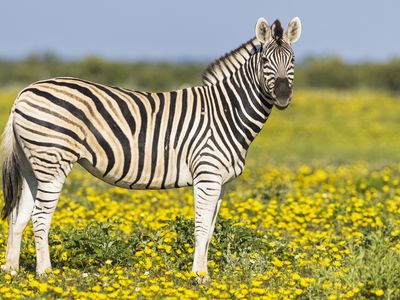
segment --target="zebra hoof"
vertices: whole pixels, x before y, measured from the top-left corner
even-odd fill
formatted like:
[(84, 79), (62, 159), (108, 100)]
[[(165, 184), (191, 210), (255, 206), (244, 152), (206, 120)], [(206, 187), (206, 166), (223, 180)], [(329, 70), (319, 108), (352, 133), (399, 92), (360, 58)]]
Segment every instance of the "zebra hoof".
[(1, 267), (0, 267), (3, 272), (7, 272), (8, 273), (12, 276), (14, 276), (18, 274), (18, 267), (14, 267), (6, 264), (5, 265), (1, 265)]
[(198, 284), (203, 285), (208, 283), (212, 281), (211, 280), (210, 276), (207, 274), (203, 275), (197, 275), (196, 280)]
[(51, 275), (52, 269), (50, 268), (44, 268), (46, 269), (36, 270), (36, 275), (40, 277), (45, 277), (49, 275), (50, 273)]

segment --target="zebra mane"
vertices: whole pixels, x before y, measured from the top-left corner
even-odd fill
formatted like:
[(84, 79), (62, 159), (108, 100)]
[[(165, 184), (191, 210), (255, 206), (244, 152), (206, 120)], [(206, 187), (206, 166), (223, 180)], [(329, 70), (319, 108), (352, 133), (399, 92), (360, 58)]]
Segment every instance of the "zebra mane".
[(255, 53), (261, 49), (261, 45), (259, 41), (255, 38), (254, 38), (243, 44), (237, 48), (226, 54), (222, 57), (210, 64), (202, 76), (203, 83), (207, 85), (212, 85), (229, 77), (244, 65), (247, 60)]

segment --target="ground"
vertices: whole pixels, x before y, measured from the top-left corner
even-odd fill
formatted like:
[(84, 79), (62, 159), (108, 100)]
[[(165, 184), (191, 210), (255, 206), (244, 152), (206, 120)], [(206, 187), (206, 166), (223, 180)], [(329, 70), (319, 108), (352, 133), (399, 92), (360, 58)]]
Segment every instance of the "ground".
[[(97, 180), (80, 168), (76, 168), (69, 177), (53, 220), (50, 241), (53, 270), (45, 277), (35, 277), (35, 255), (31, 224), (27, 228), (23, 243), (20, 273), (16, 276), (0, 273), (0, 293), (3, 298), (92, 298), (96, 299), (117, 298), (213, 298), (318, 299), (375, 298), (400, 299), (400, 142), (398, 138), (400, 119), (400, 98), (383, 93), (366, 91), (336, 92), (326, 91), (296, 91), (292, 105), (285, 111), (274, 111), (261, 134), (251, 147), (247, 167), (243, 175), (228, 187), (210, 249), (209, 266), (212, 282), (199, 286), (190, 271), (193, 255), (193, 197), (190, 189), (159, 191), (131, 191), (109, 186)], [(4, 127), (9, 110), (16, 91), (0, 93), (0, 129)], [(0, 225), (0, 263), (4, 263), (8, 222), (2, 221)]]

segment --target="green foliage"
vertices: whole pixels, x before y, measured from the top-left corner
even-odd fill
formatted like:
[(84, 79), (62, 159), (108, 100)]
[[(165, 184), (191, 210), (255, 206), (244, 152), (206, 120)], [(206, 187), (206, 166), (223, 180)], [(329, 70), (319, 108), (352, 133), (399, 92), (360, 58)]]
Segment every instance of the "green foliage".
[[(233, 257), (245, 257), (252, 253), (269, 250), (270, 248), (267, 244), (266, 238), (254, 230), (239, 225), (236, 221), (220, 218), (219, 218), (216, 224), (212, 242), (212, 246), (209, 250), (210, 256), (210, 260), (218, 259), (216, 252), (224, 253), (221, 260), (224, 268), (228, 266), (231, 262)], [(185, 219), (179, 215), (173, 220), (167, 221), (169, 230), (178, 233), (173, 244), (173, 249), (180, 249), (181, 251), (185, 251), (186, 245), (194, 245), (194, 239), (193, 235), (194, 229), (194, 219)], [(177, 265), (180, 267), (191, 262), (191, 258), (186, 257), (186, 261), (182, 261)]]
[(303, 77), (303, 84), (311, 87), (320, 88), (328, 87), (342, 89), (347, 89), (355, 87), (357, 85), (358, 81), (357, 75), (353, 67), (349, 65), (346, 65), (343, 61), (338, 58), (328, 58), (330, 59), (316, 60), (312, 60), (308, 63), (298, 68), (301, 75), (296, 74), (296, 78), (299, 77)]
[[(130, 62), (107, 61), (95, 56), (85, 58), (79, 61), (63, 61), (52, 55), (46, 55), (32, 56), (20, 61), (0, 61), (0, 87), (15, 86), (24, 86), (36, 81), (52, 77), (65, 76), (77, 77), (112, 85), (124, 86), (128, 88), (152, 91), (162, 91), (180, 88), (184, 86), (195, 86), (201, 84), (201, 75), (208, 65), (203, 63)], [(296, 65), (295, 83), (297, 87), (348, 89), (356, 88), (379, 89), (394, 92), (400, 92), (400, 59), (393, 59), (384, 63), (374, 63), (368, 62), (353, 64), (349, 64), (336, 57), (310, 58)]]
[[(395, 291), (395, 287), (400, 285), (400, 254), (393, 251), (390, 246), (391, 243), (395, 243), (394, 239), (399, 239), (399, 236), (395, 237), (391, 236), (388, 232), (376, 231), (378, 232), (369, 232), (364, 241), (363, 245), (351, 247), (351, 254), (345, 262), (350, 271), (344, 279), (350, 282), (362, 282), (366, 284), (366, 290), (370, 290), (375, 286), (380, 286), (382, 289), (388, 291), (386, 295), (387, 299), (395, 298), (399, 296), (398, 292)], [(370, 293), (366, 292), (362, 293), (364, 297), (371, 297)]]
[(185, 86), (199, 85), (204, 66), (197, 64), (150, 63), (130, 63), (111, 61), (106, 61), (98, 57), (92, 56), (79, 61), (63, 61), (51, 56), (34, 56), (21, 61), (0, 61), (0, 87), (17, 86), (25, 86), (36, 81), (54, 77), (66, 77), (64, 76), (76, 77), (107, 84), (121, 86), (132, 89), (138, 89), (152, 91), (159, 91), (175, 89)]
[(65, 251), (69, 253), (68, 265), (71, 267), (86, 270), (103, 266), (105, 261), (111, 260), (116, 264), (120, 264), (132, 266), (136, 261), (134, 255), (140, 248), (140, 244), (144, 243), (150, 239), (140, 228), (135, 228), (135, 234), (128, 237), (116, 228), (114, 224), (108, 222), (102, 223), (96, 221), (82, 229), (77, 229), (73, 228), (69, 231), (61, 230), (59, 226), (53, 227), (49, 243), (55, 246), (62, 245), (61, 249), (53, 254), (53, 259), (56, 263), (55, 267), (60, 267), (64, 264), (60, 258)]

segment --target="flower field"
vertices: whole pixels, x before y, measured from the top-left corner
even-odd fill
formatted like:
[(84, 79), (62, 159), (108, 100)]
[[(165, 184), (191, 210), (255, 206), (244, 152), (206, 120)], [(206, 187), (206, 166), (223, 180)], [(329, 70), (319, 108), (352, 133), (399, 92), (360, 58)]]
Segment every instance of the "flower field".
[[(259, 299), (360, 299), (367, 298), (400, 299), (400, 116), (400, 98), (384, 94), (365, 92), (297, 91), (292, 105), (286, 112), (274, 111), (260, 136), (251, 148), (248, 165), (243, 175), (228, 186), (210, 248), (209, 267), (212, 282), (198, 286), (195, 276), (190, 272), (193, 255), (193, 197), (190, 189), (159, 191), (131, 191), (113, 187), (100, 182), (78, 167), (69, 176), (53, 220), (50, 241), (53, 270), (43, 277), (35, 277), (35, 252), (31, 224), (27, 228), (23, 241), (19, 274), (14, 276), (0, 272), (0, 297), (12, 299), (20, 298), (145, 299), (199, 299)], [(15, 92), (0, 92), (0, 129), (4, 126)], [(4, 263), (8, 226), (6, 221), (0, 221), (0, 264)]]

